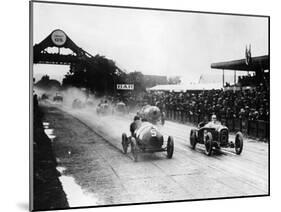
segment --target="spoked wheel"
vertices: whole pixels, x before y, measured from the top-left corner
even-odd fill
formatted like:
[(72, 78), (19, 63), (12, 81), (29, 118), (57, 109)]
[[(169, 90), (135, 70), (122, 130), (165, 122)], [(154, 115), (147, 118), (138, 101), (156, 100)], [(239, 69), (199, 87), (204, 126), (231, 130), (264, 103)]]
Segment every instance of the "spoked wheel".
[(195, 132), (193, 129), (190, 131), (190, 144), (193, 150), (194, 148), (195, 150), (196, 145), (196, 141)]
[(167, 146), (167, 158), (171, 159), (173, 155), (174, 149), (174, 141), (172, 136), (170, 136), (168, 137)]
[(235, 137), (235, 151), (237, 155), (240, 155), (243, 149), (243, 136), (241, 132), (238, 132)]
[(128, 139), (126, 133), (123, 133), (122, 136), (122, 145), (124, 153), (125, 155), (127, 153), (128, 145)]
[(135, 162), (139, 161), (138, 160), (138, 147), (136, 141), (136, 140), (133, 136), (131, 139), (131, 151)]
[(211, 156), (213, 148), (213, 142), (212, 135), (209, 131), (206, 136), (205, 145), (205, 153), (209, 156)]

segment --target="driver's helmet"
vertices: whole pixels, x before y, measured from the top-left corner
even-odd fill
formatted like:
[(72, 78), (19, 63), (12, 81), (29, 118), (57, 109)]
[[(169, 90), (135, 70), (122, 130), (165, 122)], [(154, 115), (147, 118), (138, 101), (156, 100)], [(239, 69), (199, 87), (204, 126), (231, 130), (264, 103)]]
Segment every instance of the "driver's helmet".
[(140, 118), (137, 114), (136, 117), (135, 115), (133, 120), (135, 121), (140, 120)]

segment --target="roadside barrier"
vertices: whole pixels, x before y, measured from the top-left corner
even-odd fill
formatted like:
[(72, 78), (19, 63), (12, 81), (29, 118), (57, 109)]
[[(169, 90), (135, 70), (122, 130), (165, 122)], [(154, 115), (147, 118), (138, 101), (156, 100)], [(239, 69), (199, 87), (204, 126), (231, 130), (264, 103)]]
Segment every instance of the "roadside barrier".
[[(246, 134), (249, 136), (258, 138), (263, 139), (269, 139), (269, 123), (268, 121), (256, 120), (251, 120), (236, 118), (221, 118), (220, 122), (228, 127), (230, 132), (235, 132), (240, 131), (244, 134)], [(183, 123), (187, 123), (188, 122), (196, 125), (202, 121), (204, 120), (204, 115), (194, 114), (191, 113), (187, 111), (175, 109), (176, 110), (169, 110), (169, 109), (165, 111), (167, 120), (176, 121)]]

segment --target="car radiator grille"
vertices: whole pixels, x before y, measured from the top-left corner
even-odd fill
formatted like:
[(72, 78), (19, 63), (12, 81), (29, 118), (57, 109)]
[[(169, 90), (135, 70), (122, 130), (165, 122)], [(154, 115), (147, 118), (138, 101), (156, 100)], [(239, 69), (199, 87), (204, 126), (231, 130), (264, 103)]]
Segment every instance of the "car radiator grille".
[(220, 141), (221, 145), (227, 144), (228, 142), (228, 131), (226, 129), (222, 129), (224, 130), (221, 130), (220, 135)]

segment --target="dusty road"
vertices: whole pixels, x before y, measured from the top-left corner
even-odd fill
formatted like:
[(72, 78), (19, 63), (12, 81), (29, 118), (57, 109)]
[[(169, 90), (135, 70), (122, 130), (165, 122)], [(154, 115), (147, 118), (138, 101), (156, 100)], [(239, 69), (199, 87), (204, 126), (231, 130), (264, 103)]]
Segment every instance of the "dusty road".
[(64, 168), (63, 175), (72, 177), (75, 181), (92, 200), (80, 206), (95, 205), (120, 204), (140, 202), (150, 202), (193, 199), (255, 195), (263, 195), (268, 193), (268, 144), (250, 140), (245, 140), (243, 153), (239, 156), (235, 155), (233, 150), (219, 152), (210, 158), (203, 153), (204, 147), (197, 146), (195, 151), (190, 148), (188, 137), (191, 127), (186, 125), (171, 122), (167, 122), (161, 130), (165, 135), (173, 135), (175, 142), (175, 151), (172, 159), (166, 159), (166, 153), (143, 154), (137, 163), (133, 161), (131, 153), (126, 155), (122, 153), (121, 140), (121, 132), (129, 133), (130, 117), (97, 117), (93, 109), (77, 110), (72, 110), (65, 108), (45, 107), (46, 119), (54, 129), (56, 136), (53, 143), (56, 156), (60, 166)]

